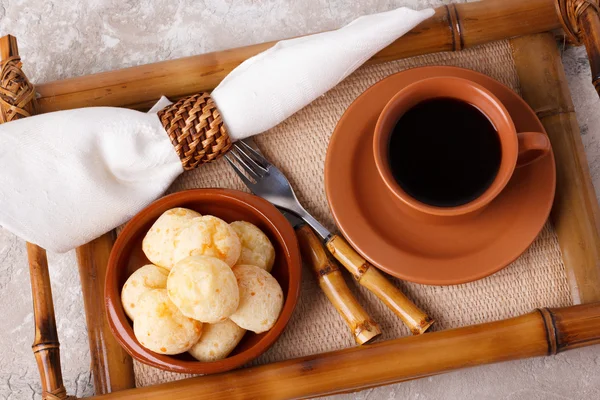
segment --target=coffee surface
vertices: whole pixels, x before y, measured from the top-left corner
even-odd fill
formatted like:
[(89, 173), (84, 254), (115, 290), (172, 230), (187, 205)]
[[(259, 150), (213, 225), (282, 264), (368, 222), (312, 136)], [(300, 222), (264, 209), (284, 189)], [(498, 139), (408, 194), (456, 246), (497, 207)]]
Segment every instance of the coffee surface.
[(477, 198), (490, 186), (497, 174), (501, 159), (501, 147), (499, 137), (495, 128), (488, 118), (476, 107), (468, 103), (449, 98), (436, 98), (419, 103), (404, 114), (396, 124), (390, 138), (389, 149), (389, 160), (393, 176), (398, 183), (409, 195), (426, 204), (441, 207), (451, 207), (465, 204)]

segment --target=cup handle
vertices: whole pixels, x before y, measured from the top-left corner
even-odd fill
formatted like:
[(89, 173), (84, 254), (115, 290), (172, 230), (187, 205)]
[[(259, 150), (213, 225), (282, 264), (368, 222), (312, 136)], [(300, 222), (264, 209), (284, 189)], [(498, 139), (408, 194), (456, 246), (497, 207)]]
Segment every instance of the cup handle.
[(517, 134), (518, 140), (518, 157), (516, 167), (522, 167), (531, 164), (544, 156), (550, 152), (551, 146), (550, 142), (546, 134), (539, 132), (523, 132)]

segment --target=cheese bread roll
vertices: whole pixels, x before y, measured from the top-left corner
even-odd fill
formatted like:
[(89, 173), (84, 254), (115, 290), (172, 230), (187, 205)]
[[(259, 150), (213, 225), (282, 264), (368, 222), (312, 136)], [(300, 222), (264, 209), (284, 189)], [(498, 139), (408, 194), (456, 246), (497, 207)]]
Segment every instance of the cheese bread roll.
[(202, 323), (184, 316), (170, 300), (165, 289), (154, 289), (143, 294), (139, 300), (137, 314), (133, 326), (135, 335), (140, 344), (152, 351), (162, 354), (179, 354), (187, 351), (200, 339), (202, 332)]
[(175, 248), (173, 256), (173, 260), (175, 263), (189, 256), (200, 255), (215, 257), (225, 262), (229, 267), (234, 266), (240, 255), (241, 247), (239, 238), (233, 229), (224, 221), (216, 217), (207, 215), (201, 217), (195, 218), (188, 222), (186, 226), (177, 233), (175, 239)]
[(238, 284), (240, 295), (240, 303), (238, 309), (229, 318), (242, 328), (258, 333), (264, 332), (272, 328), (278, 318), (283, 306), (283, 293), (281, 288), (276, 279), (264, 270), (256, 266), (250, 265), (236, 265), (233, 269)]
[(152, 264), (148, 264), (135, 271), (127, 280), (122, 288), (121, 301), (125, 312), (130, 319), (134, 321), (137, 310), (136, 306), (141, 295), (150, 290), (155, 289), (162, 289), (166, 288), (166, 284), (169, 271), (165, 269)]
[(239, 237), (241, 244), (241, 253), (236, 265), (255, 265), (269, 272), (271, 271), (275, 258), (275, 249), (266, 235), (256, 226), (246, 221), (236, 221), (230, 224)]
[(173, 208), (163, 213), (155, 222), (147, 233), (142, 242), (142, 249), (148, 259), (154, 264), (169, 269), (174, 265), (173, 254), (175, 246), (175, 235), (185, 224), (194, 218), (202, 216), (195, 211), (183, 208)]
[(236, 279), (230, 267), (225, 263), (217, 258), (205, 256), (190, 256), (177, 263), (171, 270), (167, 282), (167, 290), (170, 299), (185, 316), (207, 323), (215, 323), (224, 321), (236, 310), (239, 304), (239, 292)]
[(216, 324), (204, 324), (202, 337), (188, 352), (199, 361), (207, 362), (219, 360), (226, 358), (233, 350), (241, 340), (246, 331), (238, 326), (229, 319)]

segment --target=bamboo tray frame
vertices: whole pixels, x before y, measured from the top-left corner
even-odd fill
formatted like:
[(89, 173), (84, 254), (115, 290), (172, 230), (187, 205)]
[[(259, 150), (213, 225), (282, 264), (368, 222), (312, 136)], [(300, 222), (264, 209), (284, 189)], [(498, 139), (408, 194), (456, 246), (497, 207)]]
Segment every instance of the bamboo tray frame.
[[(104, 317), (103, 302), (104, 273), (115, 234), (110, 232), (76, 250), (84, 299), (95, 389), (100, 398), (123, 399), (201, 399), (264, 398), (277, 399), (307, 397), (351, 391), (422, 377), (469, 366), (556, 353), (600, 342), (600, 214), (559, 52), (553, 35), (546, 32), (563, 27), (572, 39), (584, 41), (591, 59), (594, 85), (600, 87), (600, 47), (596, 39), (600, 36), (600, 21), (595, 7), (586, 7), (583, 0), (488, 0), (483, 2), (441, 6), (433, 17), (373, 57), (369, 62), (375, 63), (438, 51), (456, 51), (490, 41), (516, 37), (510, 40), (523, 97), (535, 111), (544, 125), (553, 145), (557, 167), (557, 193), (551, 216), (559, 241), (574, 302), (580, 305), (556, 309), (541, 309), (517, 318), (403, 338), (214, 375), (135, 389), (132, 360), (114, 340)], [(39, 113), (86, 106), (114, 106), (145, 109), (162, 94), (174, 99), (212, 89), (234, 68), (245, 59), (273, 45), (267, 43), (236, 49), (37, 85)], [(45, 399), (63, 399), (67, 397), (62, 382), (58, 341), (45, 250), (28, 243), (36, 328), (36, 337), (33, 348), (39, 367)], [(5, 37), (0, 40), (0, 53), (3, 59), (18, 54), (15, 38)], [(568, 23), (571, 14), (576, 16), (574, 26)], [(450, 350), (440, 355), (441, 346)], [(398, 354), (394, 361), (388, 356)]]

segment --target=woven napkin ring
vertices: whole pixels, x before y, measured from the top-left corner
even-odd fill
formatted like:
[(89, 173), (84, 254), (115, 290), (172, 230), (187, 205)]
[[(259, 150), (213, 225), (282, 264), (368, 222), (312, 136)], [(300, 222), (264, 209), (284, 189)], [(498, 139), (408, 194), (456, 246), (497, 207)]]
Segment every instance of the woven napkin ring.
[(232, 144), (216, 105), (208, 93), (201, 93), (182, 99), (158, 112), (158, 116), (168, 135), (182, 163), (184, 170), (191, 170), (202, 164), (213, 161), (227, 152)]

